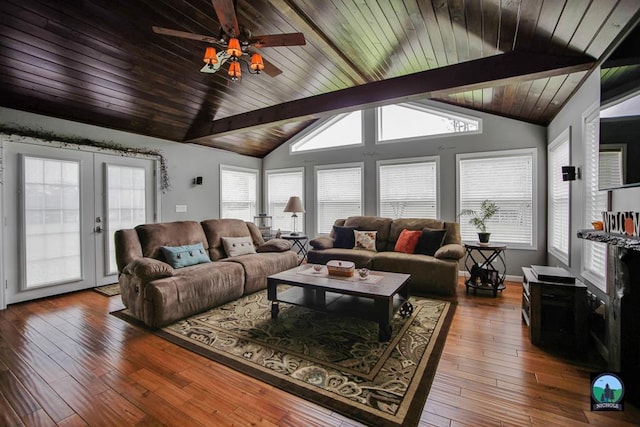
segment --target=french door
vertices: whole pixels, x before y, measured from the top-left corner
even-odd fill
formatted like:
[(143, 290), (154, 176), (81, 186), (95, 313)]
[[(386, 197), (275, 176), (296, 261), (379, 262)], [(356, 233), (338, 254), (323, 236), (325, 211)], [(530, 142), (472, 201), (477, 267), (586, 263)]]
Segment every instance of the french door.
[(117, 270), (115, 262), (113, 235), (116, 230), (154, 221), (156, 209), (156, 185), (154, 181), (155, 161), (150, 159), (133, 158), (85, 151), (47, 147), (42, 145), (7, 142), (5, 146), (4, 194), (5, 226), (5, 260), (6, 300), (8, 304), (117, 282)]

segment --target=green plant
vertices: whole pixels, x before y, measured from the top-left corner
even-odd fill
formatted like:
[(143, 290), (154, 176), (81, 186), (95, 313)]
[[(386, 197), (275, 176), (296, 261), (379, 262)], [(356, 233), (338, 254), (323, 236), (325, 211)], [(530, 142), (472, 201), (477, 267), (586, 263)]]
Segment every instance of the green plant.
[(486, 221), (495, 215), (499, 211), (499, 207), (492, 201), (487, 199), (482, 202), (480, 208), (480, 212), (470, 209), (465, 209), (461, 211), (459, 216), (471, 216), (469, 223), (475, 227), (482, 233), (486, 233)]

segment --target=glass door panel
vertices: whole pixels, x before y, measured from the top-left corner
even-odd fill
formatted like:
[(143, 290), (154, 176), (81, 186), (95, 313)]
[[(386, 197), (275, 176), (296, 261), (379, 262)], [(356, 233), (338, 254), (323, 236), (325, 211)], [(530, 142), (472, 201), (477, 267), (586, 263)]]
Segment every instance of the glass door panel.
[(79, 280), (82, 276), (80, 213), (80, 163), (76, 161), (42, 158), (23, 156), (23, 172), (24, 190), (23, 194), (24, 218), (24, 251), (25, 277), (23, 283), (25, 289)]

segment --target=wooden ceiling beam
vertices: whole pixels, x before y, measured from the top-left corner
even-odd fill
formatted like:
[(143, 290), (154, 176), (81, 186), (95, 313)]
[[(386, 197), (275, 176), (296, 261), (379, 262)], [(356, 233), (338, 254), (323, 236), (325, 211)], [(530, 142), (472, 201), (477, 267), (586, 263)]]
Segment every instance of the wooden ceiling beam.
[(508, 53), (479, 59), (381, 81), (373, 82), (353, 87), (288, 102), (209, 122), (192, 129), (186, 140), (190, 142), (201, 142), (207, 139), (253, 128), (319, 117), (328, 114), (332, 114), (389, 103), (400, 102), (435, 96), (444, 96), (451, 93), (499, 86), (520, 81), (526, 81), (589, 70), (595, 65), (595, 59), (587, 56), (558, 56), (546, 54), (513, 51)]

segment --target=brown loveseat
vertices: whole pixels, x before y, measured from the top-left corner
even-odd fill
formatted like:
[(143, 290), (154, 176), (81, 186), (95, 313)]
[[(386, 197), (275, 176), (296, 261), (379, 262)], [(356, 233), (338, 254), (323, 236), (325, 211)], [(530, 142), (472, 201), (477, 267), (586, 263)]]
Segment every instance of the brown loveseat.
[[(433, 219), (411, 218), (397, 219), (369, 216), (355, 216), (336, 220), (333, 226), (344, 227), (354, 227), (358, 230), (369, 231), (377, 231), (375, 244), (376, 251), (346, 248), (337, 248), (333, 246), (335, 236), (334, 229), (328, 237), (317, 237), (310, 242), (312, 249), (308, 251), (307, 259), (309, 263), (324, 264), (331, 260), (345, 260), (354, 262), (357, 268), (365, 267), (374, 270), (406, 273), (411, 274), (411, 294), (437, 294), (455, 297), (458, 278), (459, 262), (464, 254), (458, 223)], [(393, 251), (399, 236), (403, 229), (412, 230), (420, 230), (425, 229), (446, 229), (443, 243), (433, 256), (413, 253), (404, 253)]]
[[(242, 295), (266, 288), (266, 276), (297, 266), (298, 259), (289, 242), (279, 239), (264, 241), (255, 224), (236, 219), (212, 219), (201, 222), (187, 221), (139, 225), (134, 229), (118, 230), (115, 234), (115, 247), (122, 301), (135, 317), (151, 327), (161, 327), (188, 316), (236, 299)], [(165, 257), (163, 246), (175, 247), (202, 243), (203, 250), (201, 256), (208, 257), (206, 262), (174, 269)], [(242, 238), (252, 243), (257, 253), (247, 254), (229, 257), (225, 250), (222, 238)]]

